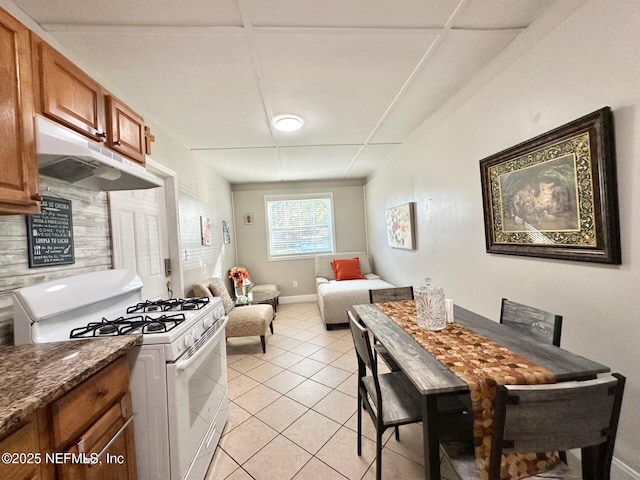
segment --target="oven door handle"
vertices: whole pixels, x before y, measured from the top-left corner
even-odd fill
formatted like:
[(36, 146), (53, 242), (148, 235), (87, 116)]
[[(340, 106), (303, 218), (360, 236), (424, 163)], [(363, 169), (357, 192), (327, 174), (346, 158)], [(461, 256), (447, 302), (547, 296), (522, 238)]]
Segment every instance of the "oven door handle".
[[(175, 367), (178, 372), (181, 372), (187, 369), (191, 365), (206, 351), (208, 346), (214, 342), (218, 341), (219, 337), (224, 334), (226, 325), (228, 321), (228, 316), (223, 316), (225, 317), (221, 317), (222, 323), (209, 339), (204, 343), (199, 346), (192, 355), (184, 360), (181, 360), (175, 364)], [(206, 330), (203, 335), (204, 336), (208, 335)]]

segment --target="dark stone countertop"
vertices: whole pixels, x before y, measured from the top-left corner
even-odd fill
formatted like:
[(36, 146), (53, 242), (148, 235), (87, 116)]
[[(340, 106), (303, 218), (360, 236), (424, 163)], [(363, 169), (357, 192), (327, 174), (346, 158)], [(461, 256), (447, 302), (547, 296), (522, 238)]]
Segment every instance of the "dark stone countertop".
[(59, 398), (120, 356), (126, 353), (129, 349), (142, 343), (142, 334), (125, 336), (30, 345), (10, 346), (0, 349), (0, 438), (39, 408), (44, 406)]

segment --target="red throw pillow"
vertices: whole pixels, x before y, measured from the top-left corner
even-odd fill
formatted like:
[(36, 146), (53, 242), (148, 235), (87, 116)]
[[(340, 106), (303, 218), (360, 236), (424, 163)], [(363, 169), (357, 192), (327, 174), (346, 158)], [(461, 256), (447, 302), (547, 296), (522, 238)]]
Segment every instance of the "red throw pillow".
[(355, 257), (351, 259), (335, 259), (336, 280), (338, 281), (347, 280), (364, 279), (363, 275), (361, 273), (359, 265), (359, 257)]
[(330, 263), (332, 270), (333, 270), (334, 278), (337, 278), (337, 272), (335, 264), (336, 260), (337, 259), (333, 259)]

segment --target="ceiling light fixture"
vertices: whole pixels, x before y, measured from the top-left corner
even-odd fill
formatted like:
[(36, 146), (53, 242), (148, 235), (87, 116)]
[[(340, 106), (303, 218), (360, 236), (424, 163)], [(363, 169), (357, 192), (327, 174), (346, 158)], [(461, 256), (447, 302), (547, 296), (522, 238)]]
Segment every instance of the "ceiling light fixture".
[(278, 131), (285, 132), (292, 132), (297, 130), (301, 128), (304, 124), (304, 120), (298, 116), (292, 115), (281, 115), (273, 118), (273, 125)]

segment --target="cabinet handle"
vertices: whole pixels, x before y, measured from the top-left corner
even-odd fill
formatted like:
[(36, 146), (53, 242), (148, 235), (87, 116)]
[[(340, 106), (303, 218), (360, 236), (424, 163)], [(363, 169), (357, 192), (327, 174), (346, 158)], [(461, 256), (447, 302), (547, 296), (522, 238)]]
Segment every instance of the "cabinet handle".
[(98, 141), (103, 142), (106, 140), (107, 134), (104, 132), (98, 132), (94, 135), (98, 138)]
[(42, 200), (42, 196), (38, 193), (36, 193), (31, 196), (31, 200), (40, 201)]
[[(133, 420), (136, 414), (137, 413), (133, 413), (126, 421), (123, 425), (114, 435), (107, 443), (99, 453), (97, 458), (101, 458), (105, 453), (108, 449), (115, 441), (120, 436)], [(85, 450), (84, 439), (82, 439), (78, 444), (79, 453), (83, 453)], [(82, 448), (82, 450), (79, 449)]]
[(104, 397), (108, 392), (108, 389), (105, 389), (101, 387), (99, 387), (97, 391), (97, 395), (100, 397)]
[(119, 140), (115, 140), (113, 143), (114, 145), (119, 146), (121, 145), (121, 141)]

